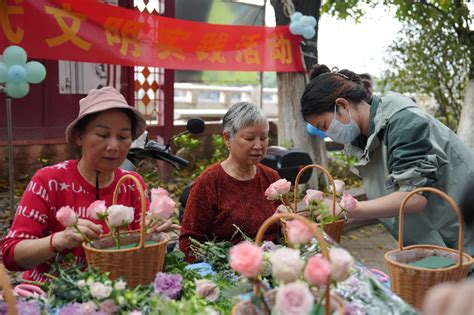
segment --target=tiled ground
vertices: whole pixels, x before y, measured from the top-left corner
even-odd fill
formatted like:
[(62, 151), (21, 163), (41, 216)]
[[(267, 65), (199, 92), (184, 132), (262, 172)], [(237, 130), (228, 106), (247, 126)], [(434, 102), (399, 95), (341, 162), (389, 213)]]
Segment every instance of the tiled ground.
[(374, 268), (387, 273), (387, 267), (385, 262), (384, 255), (387, 251), (397, 248), (398, 242), (385, 229), (380, 223), (372, 221), (371, 223), (344, 232), (341, 241), (341, 246), (348, 250), (355, 258), (364, 264), (369, 268)]

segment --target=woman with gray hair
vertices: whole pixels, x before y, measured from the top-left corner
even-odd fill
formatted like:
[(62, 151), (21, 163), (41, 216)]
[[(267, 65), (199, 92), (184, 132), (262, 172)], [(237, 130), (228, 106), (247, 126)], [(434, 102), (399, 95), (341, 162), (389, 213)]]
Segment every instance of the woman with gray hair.
[[(230, 154), (225, 160), (212, 165), (201, 174), (192, 186), (186, 206), (182, 223), (179, 248), (186, 254), (186, 260), (191, 262), (195, 259), (189, 251), (190, 243), (190, 238), (203, 242), (207, 240), (240, 242), (243, 238), (235, 232), (238, 227), (245, 235), (254, 238), (261, 224), (269, 217), (274, 214), (277, 205), (266, 199), (264, 193), (270, 184), (279, 179), (277, 172), (259, 163), (265, 156), (268, 145), (269, 124), (266, 116), (260, 108), (250, 103), (240, 102), (231, 106), (223, 118), (223, 137)], [(278, 225), (267, 231), (267, 239), (276, 240), (279, 232)]]

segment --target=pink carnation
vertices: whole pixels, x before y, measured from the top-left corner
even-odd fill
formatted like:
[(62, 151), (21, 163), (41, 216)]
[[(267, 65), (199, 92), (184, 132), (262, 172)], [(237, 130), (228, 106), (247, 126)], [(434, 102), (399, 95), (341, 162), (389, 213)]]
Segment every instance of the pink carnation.
[(308, 259), (304, 272), (305, 278), (307, 279), (308, 283), (313, 284), (319, 286), (327, 284), (329, 276), (331, 272), (331, 265), (328, 260), (319, 255), (312, 257)]
[(340, 207), (347, 211), (351, 211), (355, 209), (357, 207), (358, 203), (357, 199), (355, 199), (352, 195), (348, 194), (344, 194), (340, 202)]
[(313, 235), (311, 229), (304, 223), (298, 220), (290, 220), (292, 221), (287, 221), (286, 226), (288, 235), (288, 239), (291, 244), (304, 244), (309, 242), (313, 237)]
[(230, 266), (232, 269), (249, 278), (254, 278), (258, 275), (262, 268), (263, 262), (263, 249), (249, 242), (245, 241), (238, 244), (232, 247), (229, 254), (230, 260)]
[(320, 190), (308, 189), (304, 198), (303, 197), (303, 201), (306, 206), (313, 202), (319, 202), (323, 200), (323, 192), (319, 191)]
[(107, 208), (105, 205), (105, 201), (103, 200), (97, 200), (92, 203), (91, 203), (87, 209), (87, 213), (89, 217), (94, 219), (97, 220), (103, 220), (106, 215)]
[(77, 216), (75, 212), (68, 206), (63, 206), (57, 211), (56, 215), (56, 219), (65, 227), (74, 226), (77, 222)]

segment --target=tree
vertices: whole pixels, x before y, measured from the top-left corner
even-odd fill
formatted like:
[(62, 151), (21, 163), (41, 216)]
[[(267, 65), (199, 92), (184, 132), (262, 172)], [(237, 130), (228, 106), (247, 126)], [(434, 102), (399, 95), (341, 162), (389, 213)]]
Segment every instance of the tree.
[[(300, 100), (307, 82), (306, 74), (300, 73), (277, 73), (277, 80), (279, 105), (278, 128), (278, 145), (289, 146), (307, 151), (311, 156), (314, 163), (327, 166), (327, 155), (324, 143), (320, 138), (313, 137), (307, 132), (305, 123), (300, 113)], [(306, 68), (310, 69), (313, 65), (317, 63), (317, 40), (318, 26), (317, 24), (315, 38), (308, 40), (304, 40), (302, 45)], [(295, 9), (305, 15), (313, 15), (319, 22), (319, 16), (321, 1), (294, 0), (293, 2)], [(276, 21), (276, 25), (288, 25), (290, 21), (288, 17), (284, 14), (283, 4), (281, 0), (270, 0), (275, 11)], [(317, 188), (317, 177), (313, 176), (310, 185)]]
[[(459, 111), (459, 101), (453, 101), (448, 99), (456, 98), (459, 93), (464, 94), (465, 81), (469, 82), (465, 92), (464, 103), (458, 129), (458, 134), (469, 147), (474, 148), (474, 134), (472, 130), (474, 123), (474, 32), (469, 29), (470, 20), (469, 10), (465, 1), (459, 0), (422, 0), (418, 1), (404, 0), (349, 0), (345, 1), (327, 0), (322, 8), (322, 12), (327, 12), (340, 18), (352, 17), (359, 20), (364, 13), (361, 4), (367, 4), (371, 6), (382, 4), (396, 6), (396, 18), (405, 24), (405, 31), (410, 36), (404, 43), (395, 43), (393, 47), (395, 53), (405, 53), (405, 57), (395, 56), (392, 65), (394, 78), (398, 71), (398, 85), (404, 84), (408, 86), (414, 83), (415, 87), (429, 90), (437, 99), (440, 106), (440, 113), (444, 113), (445, 121), (448, 125), (455, 126)], [(435, 87), (429, 87), (426, 83), (421, 85), (422, 81), (434, 83), (434, 78), (438, 78), (439, 84)], [(409, 77), (412, 72), (417, 76), (415, 85), (414, 79)], [(464, 66), (460, 64), (466, 59)], [(446, 79), (447, 75), (453, 77)], [(417, 67), (419, 71), (415, 71)]]
[(388, 68), (383, 75), (383, 84), (390, 86), (389, 90), (395, 90), (402, 93), (408, 92), (433, 96), (438, 106), (435, 115), (451, 129), (456, 130), (459, 123), (468, 76), (468, 52), (455, 35), (450, 28), (444, 27), (445, 20), (433, 21), (432, 26), (424, 27), (418, 24), (405, 24), (401, 33), (389, 48)]

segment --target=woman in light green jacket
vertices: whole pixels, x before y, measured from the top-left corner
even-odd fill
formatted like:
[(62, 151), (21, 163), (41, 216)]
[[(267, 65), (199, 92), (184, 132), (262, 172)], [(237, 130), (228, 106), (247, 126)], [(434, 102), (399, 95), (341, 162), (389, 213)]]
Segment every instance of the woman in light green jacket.
[[(379, 218), (392, 235), (398, 239), (398, 216), (401, 202), (408, 193), (418, 187), (432, 187), (444, 191), (458, 203), (467, 181), (474, 177), (474, 152), (459, 139), (454, 132), (420, 108), (409, 98), (397, 93), (390, 92), (381, 97), (374, 96), (369, 104), (364, 101), (366, 94), (358, 76), (350, 70), (332, 71), (325, 65), (317, 65), (312, 72), (311, 79), (301, 99), (301, 111), (304, 119), (315, 127), (323, 131), (336, 142), (346, 144), (345, 153), (359, 158), (356, 166), (363, 181), (368, 200), (359, 202), (357, 208), (347, 213), (348, 218)], [(427, 193), (414, 195), (406, 205), (404, 236), (405, 245), (422, 244), (432, 244), (456, 249), (458, 245), (458, 230), (459, 224), (454, 213), (449, 204), (434, 194)], [(465, 227), (464, 238), (464, 248), (467, 253), (474, 257), (474, 228)]]

